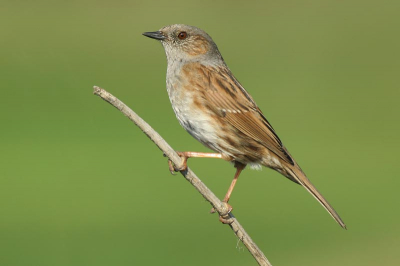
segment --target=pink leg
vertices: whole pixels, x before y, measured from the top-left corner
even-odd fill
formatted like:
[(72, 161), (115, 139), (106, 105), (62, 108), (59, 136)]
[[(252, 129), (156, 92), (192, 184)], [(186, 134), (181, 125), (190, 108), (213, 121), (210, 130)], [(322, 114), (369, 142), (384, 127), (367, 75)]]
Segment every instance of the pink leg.
[(173, 174), (174, 172), (183, 171), (187, 169), (187, 162), (188, 158), (222, 158), (222, 154), (218, 153), (212, 153), (192, 152), (189, 151), (185, 152), (178, 152), (177, 150), (178, 155), (183, 158), (182, 163), (182, 164), (179, 168), (175, 166), (174, 166), (170, 160), (168, 161), (169, 167), (170, 172)]
[[(245, 167), (246, 165), (237, 162), (236, 161), (235, 166), (237, 169), (234, 178), (231, 183), (230, 187), (229, 187), (227, 192), (224, 198), (223, 202), (228, 203), (231, 195), (235, 186), (239, 176), (242, 171)], [(213, 213), (215, 213), (215, 209), (213, 207), (210, 212)], [(220, 216), (220, 221), (224, 223), (226, 223), (222, 220), (225, 220), (221, 217)], [(233, 207), (229, 206), (230, 211), (233, 209), (231, 208)]]
[(228, 202), (229, 200), (237, 181), (239, 176), (241, 172), (245, 167), (246, 165), (239, 163), (235, 163), (235, 167), (237, 168), (234, 178), (232, 181), (230, 186), (224, 198), (223, 202), (229, 203)]

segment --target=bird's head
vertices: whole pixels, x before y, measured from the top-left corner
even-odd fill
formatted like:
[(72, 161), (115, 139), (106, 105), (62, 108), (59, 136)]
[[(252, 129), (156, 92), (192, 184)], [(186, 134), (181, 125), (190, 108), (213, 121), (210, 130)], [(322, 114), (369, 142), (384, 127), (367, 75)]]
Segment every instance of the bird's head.
[(217, 47), (210, 36), (202, 30), (196, 27), (180, 24), (175, 24), (173, 25), (165, 26), (158, 31), (152, 32), (145, 32), (143, 35), (160, 41), (164, 47), (168, 62), (169, 61), (174, 60), (197, 61), (203, 61), (212, 64), (223, 62), (223, 60)]

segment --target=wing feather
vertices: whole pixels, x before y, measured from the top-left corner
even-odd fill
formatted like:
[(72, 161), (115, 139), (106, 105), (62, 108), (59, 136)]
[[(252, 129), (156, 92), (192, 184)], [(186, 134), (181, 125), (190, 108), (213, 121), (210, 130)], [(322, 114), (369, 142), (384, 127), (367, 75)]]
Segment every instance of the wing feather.
[(289, 164), (294, 165), (294, 161), (283, 146), (281, 141), (270, 124), (266, 119), (251, 97), (247, 92), (233, 76), (229, 71), (208, 71), (210, 84), (209, 89), (203, 90), (205, 100), (210, 103), (210, 106), (215, 109), (213, 111), (230, 124), (245, 135), (263, 145), (280, 158)]

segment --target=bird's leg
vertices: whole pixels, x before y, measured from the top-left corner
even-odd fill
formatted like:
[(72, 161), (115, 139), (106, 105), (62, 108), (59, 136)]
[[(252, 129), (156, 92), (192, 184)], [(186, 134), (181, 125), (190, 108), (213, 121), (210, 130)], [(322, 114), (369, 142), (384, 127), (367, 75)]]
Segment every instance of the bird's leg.
[[(230, 186), (224, 198), (223, 202), (227, 203), (229, 208), (228, 214), (232, 209), (232, 208), (228, 203), (229, 200), (236, 183), (241, 172), (245, 167), (247, 165), (237, 162), (235, 162), (235, 168), (237, 169), (233, 180), (232, 181)], [(224, 219), (221, 215), (220, 217), (220, 221), (224, 223), (226, 223), (226, 219)], [(213, 207), (210, 212), (213, 213), (215, 213), (215, 209)]]
[(222, 154), (218, 153), (211, 153), (195, 152), (191, 152), (189, 151), (185, 152), (181, 152), (177, 151), (177, 153), (183, 160), (182, 159), (182, 164), (180, 167), (174, 166), (171, 160), (168, 160), (169, 168), (171, 174), (174, 174), (174, 172), (183, 171), (187, 169), (187, 162), (188, 158), (222, 158)]
[(229, 200), (232, 192), (236, 183), (241, 172), (245, 167), (246, 165), (239, 163), (235, 163), (235, 167), (237, 168), (234, 178), (232, 181), (230, 186), (224, 198), (223, 202), (229, 203), (228, 202)]

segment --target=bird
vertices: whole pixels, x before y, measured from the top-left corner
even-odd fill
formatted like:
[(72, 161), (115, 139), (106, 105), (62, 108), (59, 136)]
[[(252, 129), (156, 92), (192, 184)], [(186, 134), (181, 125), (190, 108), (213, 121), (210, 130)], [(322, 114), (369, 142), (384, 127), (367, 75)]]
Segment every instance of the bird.
[(233, 163), (236, 170), (233, 180), (222, 202), (228, 203), (234, 187), (243, 169), (248, 165), (252, 168), (260, 169), (262, 166), (270, 168), (278, 172), (292, 181), (302, 186), (321, 204), (341, 227), (346, 229), (346, 225), (334, 209), (314, 186), (310, 181), (284, 145), (252, 97), (230, 71), (213, 39), (204, 31), (196, 27), (182, 24), (174, 24), (163, 27), (157, 31), (143, 33), (144, 36), (157, 40), (163, 45), (167, 60), (166, 88), (174, 112), (181, 126), (193, 137), (215, 153), (195, 152), (190, 151), (177, 153), (182, 157), (182, 166), (178, 168), (170, 164), (170, 170), (181, 171), (187, 169), (187, 159), (192, 157), (215, 158), (220, 158)]

